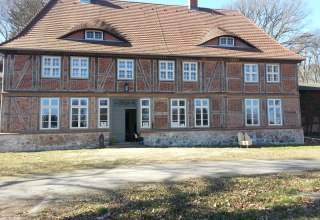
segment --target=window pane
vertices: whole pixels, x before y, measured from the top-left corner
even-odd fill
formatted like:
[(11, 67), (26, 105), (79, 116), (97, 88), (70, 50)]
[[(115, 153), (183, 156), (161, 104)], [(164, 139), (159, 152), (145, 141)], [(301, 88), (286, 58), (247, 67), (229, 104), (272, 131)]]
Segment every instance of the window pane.
[(87, 100), (85, 99), (81, 99), (81, 105), (87, 105)]
[(102, 34), (102, 32), (95, 32), (95, 39), (103, 39)]
[(72, 99), (72, 105), (78, 105), (79, 104), (79, 100), (77, 99)]
[(100, 105), (103, 106), (107, 106), (108, 104), (108, 100), (100, 100)]
[(142, 100), (142, 106), (149, 106), (149, 100)]

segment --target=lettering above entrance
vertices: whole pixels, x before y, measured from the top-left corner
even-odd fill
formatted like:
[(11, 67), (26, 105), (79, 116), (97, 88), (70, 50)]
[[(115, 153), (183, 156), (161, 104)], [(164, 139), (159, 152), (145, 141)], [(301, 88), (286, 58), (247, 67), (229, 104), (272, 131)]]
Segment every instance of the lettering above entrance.
[(137, 100), (129, 99), (115, 99), (114, 101), (113, 99), (112, 105), (113, 103), (113, 107), (117, 107), (132, 108), (137, 108)]

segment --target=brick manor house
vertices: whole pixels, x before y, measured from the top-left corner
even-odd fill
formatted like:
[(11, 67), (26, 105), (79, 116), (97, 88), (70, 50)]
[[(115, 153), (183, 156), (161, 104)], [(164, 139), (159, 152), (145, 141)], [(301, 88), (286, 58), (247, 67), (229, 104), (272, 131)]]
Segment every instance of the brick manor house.
[(0, 148), (19, 149), (35, 148), (98, 147), (99, 135), (104, 134), (106, 144), (110, 142), (125, 142), (132, 141), (132, 135), (136, 132), (144, 138), (147, 146), (188, 146), (233, 145), (237, 143), (237, 131), (245, 131), (254, 139), (255, 144), (299, 144), (303, 142), (299, 101), (297, 67), (302, 58), (279, 44), (238, 11), (232, 10), (218, 10), (198, 7), (198, 0), (189, 0), (189, 6), (179, 6), (130, 2), (114, 0), (50, 0), (19, 34), (0, 45), (0, 52), (3, 56), (3, 87), (1, 109), (1, 121)]

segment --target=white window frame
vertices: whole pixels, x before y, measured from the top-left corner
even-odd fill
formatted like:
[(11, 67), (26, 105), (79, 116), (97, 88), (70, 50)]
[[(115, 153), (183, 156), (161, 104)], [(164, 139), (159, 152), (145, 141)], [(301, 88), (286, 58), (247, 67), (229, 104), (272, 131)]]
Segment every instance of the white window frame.
[[(210, 107), (209, 99), (195, 99), (194, 102), (194, 119), (195, 127), (210, 127), (210, 110), (209, 105)], [(208, 125), (203, 125), (203, 109), (207, 109), (208, 119), (207, 117), (208, 123)], [(200, 109), (201, 111), (201, 125), (197, 125), (197, 117), (196, 119), (197, 113), (197, 109)], [(201, 106), (197, 106), (197, 104), (195, 104), (199, 101), (201, 102)], [(205, 101), (207, 102), (207, 106), (203, 105), (204, 100)]]
[[(151, 99), (146, 98), (142, 98), (141, 100), (140, 98), (140, 127), (146, 129), (144, 128), (148, 129), (151, 128)], [(147, 125), (145, 125), (145, 120), (143, 120), (143, 109), (148, 109), (148, 115), (149, 119), (147, 123), (149, 124)], [(149, 103), (149, 105), (147, 106), (143, 106), (143, 101), (148, 101)]]
[[(40, 129), (43, 130), (58, 130), (60, 126), (60, 99), (58, 98), (40, 98)], [(51, 123), (52, 109), (57, 109), (58, 113), (57, 118), (57, 126), (56, 128), (52, 128)], [(48, 128), (44, 128), (43, 125), (43, 116), (42, 111), (45, 107), (46, 108), (49, 110), (48, 116), (49, 114), (48, 124)], [(52, 100), (56, 100), (58, 101), (58, 105), (51, 105)], [(43, 100), (47, 100), (46, 99), (49, 101), (49, 105), (43, 105)]]
[[(283, 125), (283, 121), (282, 106), (282, 100), (280, 99), (267, 99), (268, 109), (268, 125), (271, 126), (281, 126)], [(273, 114), (274, 114), (273, 116), (275, 120), (275, 123), (273, 124), (270, 123), (271, 116), (270, 113), (270, 109), (274, 109)], [(280, 109), (280, 123), (278, 123), (277, 124), (276, 109)], [(279, 101), (280, 105), (275, 105), (276, 101)], [(269, 101), (273, 101), (273, 104), (271, 105), (270, 106)]]
[[(175, 61), (169, 60), (159, 60), (159, 65), (158, 69), (159, 73), (159, 80), (162, 81), (174, 81), (175, 79)], [(168, 64), (172, 64), (173, 69), (171, 70), (168, 69)], [(165, 70), (161, 70), (161, 64), (165, 64)], [(168, 72), (171, 72), (172, 70), (172, 78), (167, 77), (169, 76)], [(161, 72), (165, 72), (165, 76), (164, 79), (161, 75)]]
[[(182, 65), (182, 71), (183, 77), (183, 81), (190, 82), (197, 82), (198, 80), (198, 63), (196, 62), (183, 62)], [(194, 73), (195, 75), (195, 79), (191, 79), (191, 75)], [(192, 65), (195, 65), (195, 71), (191, 70)], [(185, 70), (185, 65), (189, 66), (188, 67), (188, 70)], [(186, 74), (188, 77), (188, 79), (185, 78)]]
[[(266, 67), (266, 72), (267, 82), (270, 83), (279, 83), (280, 81), (280, 64), (267, 64)], [(274, 67), (277, 67), (278, 68), (278, 72), (276, 72), (274, 71)], [(271, 73), (268, 69), (268, 67), (271, 67), (272, 69)], [(269, 76), (270, 75), (272, 76), (270, 81)], [(275, 76), (277, 76), (277, 80), (274, 79)]]
[[(85, 40), (90, 40), (99, 41), (103, 41), (104, 39), (104, 35), (103, 31), (95, 30), (86, 30), (85, 33)], [(93, 32), (93, 38), (87, 37), (87, 33), (89, 32)], [(96, 33), (101, 33), (101, 37), (103, 38), (98, 38), (96, 37)]]
[[(174, 128), (183, 128), (187, 127), (187, 100), (185, 99), (171, 99), (170, 106), (170, 117), (171, 127)], [(180, 118), (180, 109), (184, 109), (185, 115), (185, 121), (184, 125), (181, 125)], [(177, 122), (173, 122), (173, 109), (177, 109)], [(173, 102), (177, 100), (178, 106), (173, 106)], [(184, 101), (185, 105), (184, 106), (180, 106), (180, 101)], [(174, 124), (177, 123), (177, 125)]]
[[(70, 74), (71, 72), (70, 77), (73, 79), (88, 79), (89, 77), (89, 69), (90, 67), (89, 62), (89, 58), (87, 57), (80, 57), (72, 56), (70, 59)], [(77, 67), (73, 67), (73, 61), (75, 60), (79, 60), (79, 64), (80, 66)], [(81, 65), (82, 60), (86, 60), (87, 62), (87, 67), (85, 68), (81, 67)], [(74, 69), (77, 69), (79, 71), (80, 75), (80, 76), (74, 76)], [(82, 69), (86, 70), (86, 76), (81, 76), (81, 72)]]
[[(81, 97), (82, 98), (70, 98), (70, 129), (87, 129), (89, 124), (89, 100), (90, 99)], [(78, 127), (72, 127), (72, 108), (77, 108), (78, 110), (78, 123)], [(80, 109), (82, 108), (86, 108), (87, 109), (86, 114), (86, 127), (80, 127), (79, 125), (80, 125), (79, 121), (81, 121), (80, 119), (81, 113)], [(81, 99), (82, 99), (86, 100), (87, 104), (86, 106), (82, 105), (81, 104)], [(75, 106), (71, 104), (73, 100), (78, 100), (78, 105)]]
[(80, 3), (85, 4), (90, 4), (91, 2), (91, 0), (80, 0)]
[[(117, 72), (118, 80), (132, 80), (134, 79), (135, 71), (134, 72), (135, 68), (135, 64), (134, 59), (118, 59), (117, 62)], [(120, 72), (121, 70), (125, 72), (125, 77), (120, 78)], [(125, 66), (124, 68), (120, 68), (120, 67), (119, 63), (121, 62), (125, 62)], [(132, 62), (132, 68), (127, 68), (127, 64), (128, 62)], [(132, 77), (128, 77), (128, 75), (127, 71), (132, 71)]]
[[(61, 57), (59, 56), (42, 56), (41, 71), (41, 77), (44, 78), (57, 78), (57, 79), (61, 77)], [(59, 61), (59, 66), (55, 66), (53, 65), (53, 61), (54, 59), (58, 59)], [(45, 66), (45, 59), (50, 59), (51, 66)], [(53, 71), (54, 69), (58, 69), (59, 74), (56, 76), (53, 75)], [(45, 73), (45, 69), (50, 69), (50, 72), (49, 76), (46, 76)]]
[[(220, 46), (233, 47), (235, 46), (235, 38), (231, 37), (220, 37), (219, 40), (219, 44)], [(232, 38), (232, 44), (229, 43), (229, 39), (230, 41)], [(226, 43), (221, 42), (225, 39)]]
[[(246, 99), (244, 100), (245, 102), (245, 125), (248, 126), (260, 126), (260, 100), (258, 99)], [(258, 123), (256, 124), (254, 124), (254, 115), (253, 113), (254, 109), (257, 109), (258, 115)], [(252, 109), (251, 110), (251, 118), (252, 124), (248, 124), (247, 117), (248, 112), (248, 108)], [(258, 105), (253, 105), (254, 100), (255, 101), (258, 101)], [(251, 103), (251, 105), (247, 106), (247, 101), (250, 101)]]
[[(247, 63), (245, 64), (244, 65), (244, 82), (247, 83), (258, 83), (259, 81), (259, 68), (258, 64), (251, 64)], [(256, 72), (253, 71), (253, 67), (255, 66), (256, 68)], [(256, 75), (256, 80), (252, 80), (254, 79), (254, 75)], [(247, 72), (247, 67), (249, 67), (249, 72)], [(247, 75), (249, 75), (249, 79), (247, 79)]]
[[(102, 128), (101, 129), (105, 128), (109, 128), (110, 122), (110, 98), (98, 98), (98, 128)], [(106, 126), (101, 126), (101, 117), (100, 119), (101, 114), (100, 110), (102, 109), (107, 109), (107, 119), (108, 117), (106, 124)], [(107, 101), (107, 105), (106, 106), (104, 105), (102, 106), (100, 102), (101, 101), (103, 101), (101, 100)]]

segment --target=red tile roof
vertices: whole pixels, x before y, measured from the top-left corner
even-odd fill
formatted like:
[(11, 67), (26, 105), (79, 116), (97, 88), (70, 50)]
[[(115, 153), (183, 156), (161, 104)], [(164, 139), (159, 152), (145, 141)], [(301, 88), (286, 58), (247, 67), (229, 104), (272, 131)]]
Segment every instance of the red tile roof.
[[(201, 8), (197, 11), (189, 10), (187, 6), (178, 6), (109, 0), (96, 0), (91, 4), (81, 4), (79, 0), (51, 0), (47, 5), (17, 37), (0, 46), (0, 50), (30, 50), (91, 53), (114, 54), (178, 56), (218, 58), (272, 59), (301, 61), (303, 58), (284, 47), (267, 35), (252, 22), (236, 10), (216, 10)], [(106, 27), (111, 27), (130, 43), (130, 47), (119, 44), (104, 44), (67, 40), (59, 38), (67, 33), (73, 31), (82, 24), (99, 23), (104, 23)], [(226, 33), (244, 40), (258, 49), (249, 50), (209, 47), (198, 45), (203, 41), (220, 35)]]

